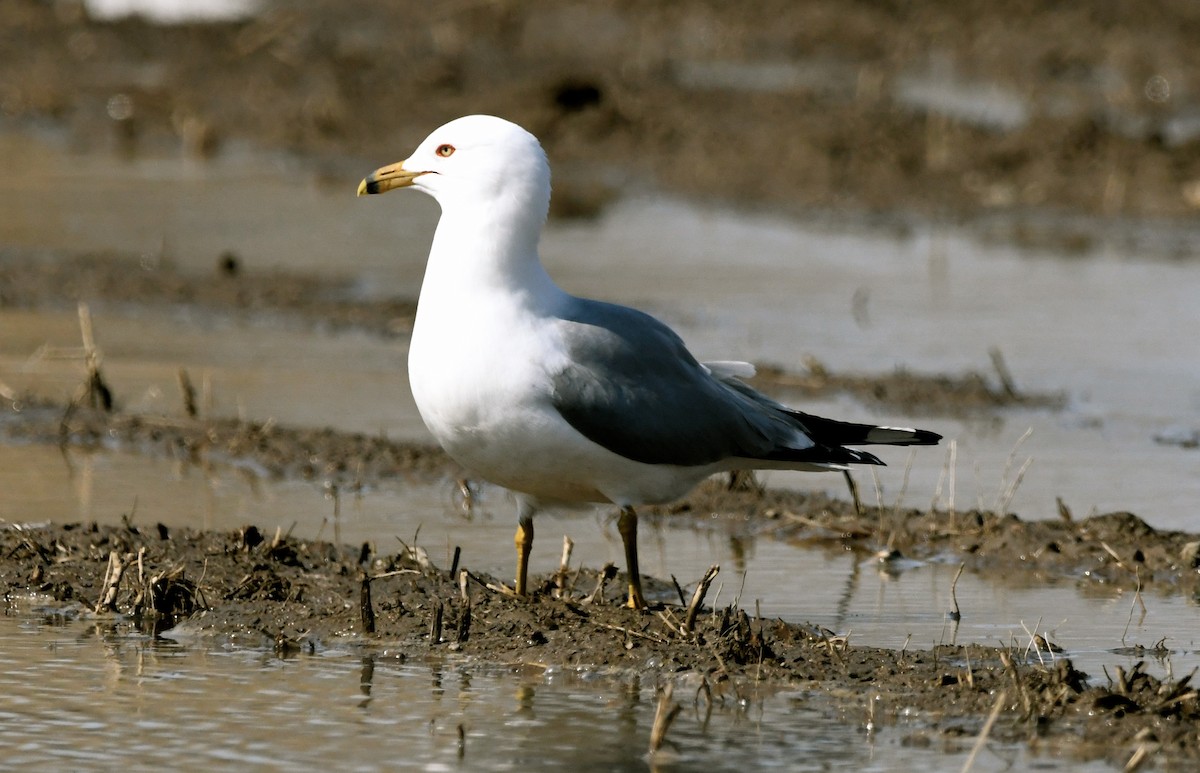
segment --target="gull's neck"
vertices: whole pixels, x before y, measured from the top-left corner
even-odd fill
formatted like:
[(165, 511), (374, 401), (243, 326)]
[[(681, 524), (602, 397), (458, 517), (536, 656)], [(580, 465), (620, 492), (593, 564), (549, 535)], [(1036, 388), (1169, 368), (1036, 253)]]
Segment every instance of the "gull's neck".
[(502, 295), (534, 310), (544, 311), (564, 295), (543, 268), (538, 253), (538, 243), (544, 218), (544, 209), (517, 206), (518, 202), (499, 201), (472, 205), (460, 202), (445, 205), (434, 236), (422, 291), (440, 296), (453, 295), (463, 299), (479, 300)]

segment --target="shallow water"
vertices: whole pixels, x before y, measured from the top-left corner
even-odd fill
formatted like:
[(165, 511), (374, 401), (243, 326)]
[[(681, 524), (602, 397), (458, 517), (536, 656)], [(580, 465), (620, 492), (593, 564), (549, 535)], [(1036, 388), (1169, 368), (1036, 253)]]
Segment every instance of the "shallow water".
[[(688, 685), (680, 685), (674, 695), (685, 707), (668, 734), (669, 746), (648, 765), (646, 751), (656, 703), (654, 679), (530, 667), (486, 667), (455, 660), (408, 661), (388, 654), (366, 654), (351, 642), (318, 653), (282, 659), (266, 652), (205, 648), (143, 637), (120, 622), (47, 616), (26, 605), (10, 605), (0, 622), (0, 681), (7, 697), (0, 709), (0, 752), (7, 768), (126, 769), (276, 769), (553, 770), (584, 763), (588, 770), (746, 770), (909, 770), (933, 763), (951, 770), (960, 767), (974, 739), (934, 742), (932, 749), (905, 741), (922, 730), (919, 719), (868, 732), (865, 717), (849, 715), (832, 700), (797, 690), (749, 695), (745, 702), (716, 703), (710, 716), (693, 706)], [(974, 771), (1004, 770), (1031, 761), (1025, 750), (992, 743), (977, 759)], [(1105, 766), (1037, 758), (1042, 769), (1105, 770)]]
[[(811, 354), (836, 371), (882, 372), (901, 367), (923, 372), (990, 371), (989, 347), (1001, 348), (1020, 388), (1068, 395), (1066, 411), (1012, 411), (988, 420), (918, 419), (844, 400), (806, 404), (806, 409), (852, 419), (918, 423), (957, 440), (956, 504), (995, 507), (1026, 457), (1032, 459), (1008, 508), (1028, 518), (1056, 518), (1056, 496), (1077, 512), (1131, 510), (1158, 527), (1195, 529), (1192, 506), (1200, 497), (1200, 454), (1153, 441), (1157, 433), (1200, 425), (1200, 347), (1199, 260), (1144, 259), (1102, 246), (1093, 254), (1065, 256), (980, 243), (968, 230), (919, 228), (905, 234), (837, 232), (776, 217), (740, 215), (656, 199), (621, 203), (596, 221), (551, 225), (542, 244), (549, 271), (571, 292), (644, 306), (676, 327), (701, 359), (740, 358), (795, 368)], [(20, 163), (0, 184), (0, 244), (73, 250), (120, 249), (158, 259), (164, 251), (181, 268), (209, 273), (226, 249), (239, 253), (248, 269), (278, 267), (356, 279), (365, 294), (416, 297), (437, 209), (419, 194), (354, 199), (354, 180), (333, 188), (287, 160), (235, 153), (203, 167), (169, 159), (120, 160), (66, 156), (52, 142), (0, 137)], [(217, 413), (426, 439), (405, 384), (405, 346), (358, 334), (303, 334), (196, 315), (148, 313), (135, 320), (100, 314), (95, 321), (107, 373), (130, 408), (161, 411), (177, 404), (176, 372), (181, 365), (208, 378)], [(0, 382), (68, 391), (76, 384), (77, 363), (29, 359), (43, 345), (78, 346), (74, 312), (0, 312)], [(909, 501), (930, 501), (945, 461), (941, 451), (922, 450), (910, 471)], [(900, 491), (906, 454), (893, 450), (880, 480), (888, 499)], [(772, 479), (789, 486), (838, 488), (836, 477), (774, 475)], [(1033, 431), (1010, 460), (1019, 437)]]
[[(839, 232), (773, 217), (732, 214), (659, 199), (620, 203), (596, 221), (551, 225), (542, 245), (549, 270), (572, 292), (640, 305), (677, 327), (700, 357), (795, 364), (811, 353), (835, 370), (956, 372), (988, 368), (987, 348), (1000, 346), (1022, 389), (1067, 393), (1066, 411), (1013, 411), (991, 420), (912, 419), (838, 399), (804, 406), (813, 412), (859, 420), (912, 421), (958, 440), (957, 505), (995, 507), (1026, 457), (1034, 458), (1007, 508), (1026, 518), (1055, 517), (1059, 495), (1078, 514), (1128, 508), (1158, 527), (1197, 530), (1193, 504), (1200, 499), (1200, 454), (1152, 441), (1167, 427), (1200, 425), (1199, 261), (1166, 262), (1108, 250), (1071, 257), (982, 244), (967, 230), (920, 228), (904, 234)], [(496, 748), (497, 767), (570, 759), (567, 746), (601, 743), (587, 734), (563, 737), (562, 727), (593, 721), (597, 705), (626, 715), (627, 756), (605, 757), (613, 769), (638, 764), (653, 707), (644, 685), (631, 702), (626, 688), (487, 673), (456, 689), (453, 708), (429, 687), (432, 666), (388, 665), (369, 712), (357, 707), (361, 657), (347, 651), (284, 662), (260, 653), (193, 650), (122, 634), (98, 636), (83, 622), (55, 628), (21, 616), (0, 619), (14, 658), (0, 688), (23, 696), (20, 713), (37, 717), (23, 742), (12, 722), (0, 722), (0, 744), (29, 761), (88, 764), (116, 759), (147, 767), (213, 753), (247, 766), (334, 760), (347, 749), (370, 755), (365, 769), (408, 754), (430, 769), (456, 765), (456, 717), (469, 717), (468, 755), (479, 735), (511, 737), (513, 746)], [(364, 294), (416, 296), (437, 208), (420, 196), (353, 198), (354, 180), (332, 189), (287, 160), (235, 152), (203, 167), (163, 158), (128, 161), (67, 155), (53, 141), (0, 137), (16, 168), (0, 181), (0, 244), (21, 248), (118, 249), (209, 273), (224, 250), (236, 251), (249, 270), (277, 267), (356, 279)], [(1148, 597), (1144, 619), (1128, 594), (1068, 582), (1038, 587), (987, 584), (968, 574), (956, 587), (964, 617), (956, 631), (945, 620), (955, 565), (925, 563), (893, 577), (861, 557), (736, 538), (720, 519), (707, 529), (643, 528), (643, 571), (692, 583), (712, 563), (722, 564), (719, 601), (760, 602), (763, 615), (821, 624), (864, 644), (925, 647), (941, 641), (1004, 643), (1047, 630), (1090, 675), (1137, 658), (1110, 652), (1124, 642), (1149, 646), (1165, 636), (1173, 655), (1155, 667), (1181, 674), (1199, 664), (1200, 618), (1190, 600)], [(465, 565), (506, 578), (513, 564), (511, 502), (492, 490), (470, 521), (458, 511), (449, 481), (399, 481), (342, 501), (338, 519), (319, 485), (269, 482), (228, 470), (204, 470), (117, 453), (62, 454), (55, 448), (0, 446), (0, 518), (10, 521), (134, 519), (221, 529), (249, 523), (347, 542), (375, 541), (381, 550), (417, 532), (436, 563), (459, 544)], [(406, 388), (404, 344), (355, 333), (309, 333), (186, 312), (100, 312), (94, 317), (106, 374), (127, 410), (177, 412), (176, 372), (183, 365), (206, 390), (205, 411), (427, 440)], [(773, 696), (754, 720), (729, 716), (725, 732), (678, 731), (712, 765), (739, 766), (749, 737), (763, 761), (906, 770), (924, 758), (883, 733), (872, 747), (825, 705), (796, 727), (805, 702)], [(68, 395), (81, 378), (79, 362), (34, 355), (79, 344), (73, 310), (0, 313), (0, 383)], [(576, 540), (576, 563), (620, 562), (620, 540), (603, 515), (539, 515), (533, 571), (556, 568), (562, 533)], [(905, 503), (929, 503), (945, 462), (942, 449), (914, 456)], [(880, 478), (886, 502), (900, 494), (907, 453), (895, 451)], [(841, 491), (840, 477), (776, 474), (772, 484)], [(229, 723), (211, 709), (229, 679), (241, 685)], [(538, 721), (527, 726), (511, 694), (529, 690)], [(389, 727), (377, 750), (359, 742), (374, 722)], [(111, 739), (153, 736), (121, 757)], [(89, 702), (70, 692), (71, 678), (88, 685)], [(164, 724), (194, 728), (196, 735), (158, 733)], [(325, 706), (325, 687), (335, 683), (342, 699)], [(62, 686), (38, 693), (35, 675)]]

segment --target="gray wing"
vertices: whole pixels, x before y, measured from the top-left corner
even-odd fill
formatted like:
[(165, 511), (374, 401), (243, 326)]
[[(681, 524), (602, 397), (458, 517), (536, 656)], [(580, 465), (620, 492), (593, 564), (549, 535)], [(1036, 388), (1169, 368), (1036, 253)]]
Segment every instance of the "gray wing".
[(570, 425), (586, 437), (619, 455), (644, 463), (695, 466), (733, 457), (767, 459), (782, 454), (820, 455), (814, 462), (851, 461), (834, 452), (843, 449), (816, 449), (812, 440), (780, 407), (745, 386), (738, 390), (713, 377), (687, 350), (680, 338), (664, 324), (635, 309), (577, 298), (560, 323), (570, 362), (553, 376), (553, 405)]

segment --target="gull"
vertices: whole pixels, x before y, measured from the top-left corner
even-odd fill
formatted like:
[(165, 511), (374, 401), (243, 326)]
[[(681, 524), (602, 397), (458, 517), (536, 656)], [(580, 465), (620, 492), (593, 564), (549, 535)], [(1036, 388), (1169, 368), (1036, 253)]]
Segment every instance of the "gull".
[(799, 412), (760, 394), (742, 381), (755, 373), (747, 362), (698, 362), (675, 332), (658, 320), (633, 308), (572, 296), (554, 284), (539, 259), (538, 244), (552, 195), (547, 155), (535, 137), (514, 123), (493, 116), (473, 115), (453, 120), (432, 132), (406, 160), (376, 169), (359, 184), (358, 196), (411, 187), (435, 198), (441, 209), (420, 292), (408, 359), (412, 395), (423, 421), (443, 449), (464, 468), (516, 494), (518, 512), (516, 594), (526, 596), (534, 514), (543, 507), (595, 503), (616, 505), (627, 566), (629, 607), (645, 608), (637, 559), (637, 506), (675, 501), (713, 473), (751, 469), (846, 470), (850, 464), (884, 464), (877, 456), (845, 446), (876, 444), (903, 446), (936, 444), (941, 436), (928, 431), (841, 422)]

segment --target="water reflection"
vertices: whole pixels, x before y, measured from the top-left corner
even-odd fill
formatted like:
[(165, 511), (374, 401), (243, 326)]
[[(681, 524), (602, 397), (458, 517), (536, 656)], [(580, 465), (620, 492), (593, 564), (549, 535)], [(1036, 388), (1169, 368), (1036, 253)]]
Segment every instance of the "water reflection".
[[(510, 668), (439, 659), (419, 664), (346, 642), (334, 648), (282, 658), (270, 651), (186, 646), (146, 636), (120, 620), (88, 620), (40, 612), (12, 599), (0, 623), (0, 686), (7, 698), (0, 706), (0, 750), (8, 767), (88, 767), (145, 770), (178, 767), (181, 759), (196, 767), (250, 767), (267, 770), (332, 767), (353, 771), (401, 767), (425, 770), (558, 770), (567, 765), (602, 770), (670, 770), (825, 769), (908, 770), (931, 764), (959, 768), (968, 741), (911, 742), (924, 733), (919, 719), (870, 731), (854, 700), (843, 705), (817, 692), (771, 692), (748, 682), (732, 692), (677, 676), (675, 695), (684, 708), (670, 730), (667, 745), (651, 760), (646, 755), (660, 678), (532, 668)], [(994, 748), (1006, 757), (981, 758), (975, 769), (986, 771), (1029, 761), (1024, 747)], [(1056, 769), (1054, 760), (1038, 760), (1039, 768)]]

